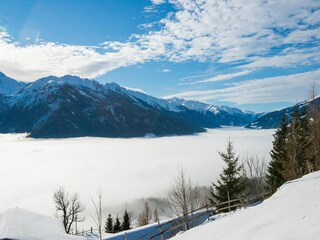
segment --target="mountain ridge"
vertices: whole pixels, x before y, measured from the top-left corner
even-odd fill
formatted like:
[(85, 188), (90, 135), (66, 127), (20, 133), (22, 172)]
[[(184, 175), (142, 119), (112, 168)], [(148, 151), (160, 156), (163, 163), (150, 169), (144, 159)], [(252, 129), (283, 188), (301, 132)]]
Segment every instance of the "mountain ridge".
[(306, 100), (298, 103), (292, 106), (275, 111), (267, 113), (263, 115), (254, 121), (249, 124), (245, 126), (246, 128), (257, 129), (265, 129), (278, 128), (280, 125), (281, 119), (283, 114), (285, 114), (287, 120), (290, 121), (292, 118), (295, 108), (297, 108), (300, 113), (307, 112), (307, 109), (310, 102), (314, 104), (319, 106), (320, 104), (320, 96), (316, 96), (314, 100)]
[(17, 132), (28, 132), (30, 137), (55, 137), (101, 136), (106, 137), (139, 137), (151, 134), (159, 136), (194, 134), (206, 131), (205, 128), (217, 128), (223, 125), (232, 126), (244, 126), (248, 128), (278, 128), (278, 121), (268, 125), (260, 126), (264, 122), (272, 122), (272, 118), (267, 118), (273, 114), (280, 115), (275, 112), (267, 113), (256, 113), (226, 106), (217, 106), (201, 102), (176, 98), (164, 99), (151, 96), (145, 93), (129, 89), (112, 82), (103, 84), (91, 79), (84, 79), (76, 76), (66, 75), (61, 77), (51, 76), (45, 77), (29, 83), (19, 82), (0, 72), (0, 83), (3, 87), (0, 92), (0, 132), (4, 133)]

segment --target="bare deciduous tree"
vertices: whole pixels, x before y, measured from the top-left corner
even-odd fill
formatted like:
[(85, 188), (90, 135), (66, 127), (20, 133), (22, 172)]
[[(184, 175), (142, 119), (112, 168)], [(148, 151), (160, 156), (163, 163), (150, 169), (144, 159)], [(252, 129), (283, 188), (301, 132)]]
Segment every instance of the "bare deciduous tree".
[(308, 172), (317, 171), (315, 170), (320, 170), (320, 107), (319, 102), (316, 102), (315, 100), (317, 96), (318, 92), (315, 82), (314, 81), (309, 90), (309, 96), (310, 100), (309, 105), (309, 113), (311, 120), (311, 127), (310, 131), (311, 135), (311, 147), (310, 151), (311, 157), (311, 162), (307, 163)]
[(144, 208), (143, 212), (141, 212), (138, 218), (138, 224), (139, 226), (143, 226), (149, 224), (151, 219), (152, 219), (152, 212), (150, 207), (148, 201), (145, 201)]
[(172, 214), (177, 217), (181, 217), (182, 216), (187, 228), (188, 228), (188, 213), (196, 209), (200, 206), (201, 202), (198, 186), (194, 186), (189, 178), (186, 178), (185, 171), (181, 168), (168, 194), (168, 201), (169, 209)]
[(91, 195), (91, 200), (94, 207), (94, 212), (91, 216), (99, 232), (99, 239), (101, 240), (102, 238), (102, 234), (103, 216), (103, 211), (102, 207), (103, 195), (102, 190), (100, 190), (97, 192), (96, 199), (94, 199)]
[(61, 218), (63, 222), (63, 223), (66, 233), (71, 233), (73, 223), (77, 222), (81, 222), (84, 221), (84, 218), (79, 217), (79, 214), (83, 212), (85, 208), (83, 204), (80, 202), (78, 193), (73, 193), (72, 195), (68, 192), (66, 192), (64, 188), (60, 187), (57, 191), (54, 192), (53, 197), (54, 202), (56, 211), (56, 217)]
[(155, 208), (153, 214), (153, 218), (154, 222), (159, 222), (160, 219), (159, 218), (158, 210), (159, 209)]
[(246, 154), (242, 159), (243, 169), (242, 167), (244, 178), (245, 176), (246, 182), (246, 195), (249, 196), (255, 196), (264, 193), (265, 189), (266, 174), (267, 166), (267, 161), (265, 157), (262, 158), (256, 155), (256, 156), (248, 154)]

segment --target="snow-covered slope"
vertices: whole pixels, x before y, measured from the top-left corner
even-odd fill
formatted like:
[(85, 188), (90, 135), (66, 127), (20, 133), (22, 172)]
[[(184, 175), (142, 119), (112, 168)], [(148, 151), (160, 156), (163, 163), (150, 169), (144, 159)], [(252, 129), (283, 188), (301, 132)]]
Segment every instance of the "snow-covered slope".
[(12, 95), (17, 93), (25, 84), (26, 83), (15, 81), (15, 80), (8, 77), (6, 75), (1, 72), (0, 73), (0, 94), (7, 95)]
[(220, 107), (204, 103), (179, 99), (163, 99), (154, 97), (138, 91), (131, 90), (114, 83), (102, 84), (94, 80), (85, 79), (75, 76), (68, 75), (61, 77), (49, 76), (27, 84), (16, 81), (0, 73), (0, 96), (0, 132), (5, 133), (20, 132), (28, 132), (33, 137), (67, 137), (90, 136), (117, 137), (140, 137), (150, 133), (159, 136), (192, 134), (205, 131), (205, 128), (216, 128), (222, 125), (235, 126), (244, 126), (256, 119), (256, 114), (242, 111), (236, 108)]
[(158, 109), (163, 109), (174, 112), (179, 112), (184, 110), (184, 109), (181, 105), (181, 104), (176, 103), (167, 101), (167, 100), (154, 97), (138, 91), (135, 91), (122, 87), (115, 83), (107, 83), (106, 85), (105, 83), (105, 88), (119, 93), (130, 97), (134, 100), (137, 101), (141, 101), (149, 105)]
[(198, 112), (204, 115), (209, 116), (216, 119), (216, 120), (219, 125), (238, 126), (243, 126), (248, 124), (255, 120), (261, 116), (261, 114), (248, 111), (244, 111), (237, 108), (225, 106), (217, 106), (197, 101), (188, 100), (177, 98), (166, 99), (171, 104), (181, 105), (187, 108)]
[(320, 105), (320, 96), (317, 96), (314, 100), (310, 101), (311, 100), (307, 100), (300, 102), (293, 106), (276, 111), (270, 112), (265, 114), (261, 116), (257, 119), (246, 126), (247, 128), (258, 129), (265, 129), (278, 128), (280, 124), (282, 116), (284, 113), (286, 116), (287, 120), (291, 120), (295, 109), (296, 109), (301, 113), (308, 111), (308, 106), (310, 103), (315, 105), (318, 106)]
[(175, 237), (171, 240), (210, 240), (214, 239), (233, 240), (312, 240), (319, 239), (320, 233), (320, 172), (314, 172), (296, 180), (288, 182), (282, 186), (274, 195), (259, 205), (242, 210), (237, 211), (231, 214), (190, 230)]
[(62, 222), (60, 220), (49, 217), (18, 208), (14, 208), (6, 211), (0, 214), (0, 239), (6, 239), (29, 240), (83, 240), (86, 238), (75, 236), (69, 235), (65, 233)]

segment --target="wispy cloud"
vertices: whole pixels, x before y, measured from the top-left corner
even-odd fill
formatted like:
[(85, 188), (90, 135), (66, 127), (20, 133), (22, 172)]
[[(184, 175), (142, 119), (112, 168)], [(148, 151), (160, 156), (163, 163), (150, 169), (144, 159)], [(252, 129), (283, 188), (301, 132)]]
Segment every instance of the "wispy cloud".
[(33, 81), (41, 77), (51, 75), (60, 76), (70, 74), (88, 78), (93, 78), (104, 74), (115, 69), (126, 66), (143, 62), (147, 60), (154, 59), (163, 53), (161, 48), (145, 47), (135, 44), (130, 43), (124, 44), (115, 43), (103, 46), (104, 47), (68, 45), (49, 42), (42, 42), (25, 46), (20, 46), (12, 41), (9, 35), (4, 32), (0, 32), (0, 71), (4, 72), (10, 76), (23, 81)]
[(288, 102), (295, 103), (307, 98), (308, 90), (313, 82), (320, 84), (320, 70), (316, 70), (303, 73), (259, 79), (245, 81), (231, 84), (231, 86), (223, 89), (199, 91), (189, 91), (171, 95), (165, 97), (163, 98), (168, 98), (176, 97), (201, 101), (218, 100), (240, 104), (265, 103), (282, 102)]
[[(301, 64), (305, 65), (320, 63), (320, 59), (318, 55), (319, 49), (315, 47), (320, 45), (320, 35), (319, 2), (312, 0), (276, 0), (272, 1), (258, 0), (232, 0), (228, 1), (214, 0), (168, 0), (169, 3), (174, 5), (175, 11), (168, 15), (159, 22), (160, 30), (131, 36), (126, 42), (107, 42), (102, 46), (87, 46), (69, 45), (42, 41), (26, 46), (21, 46), (0, 32), (0, 62), (1, 70), (16, 78), (27, 81), (48, 75), (75, 74), (84, 77), (93, 78), (118, 68), (148, 61), (165, 60), (175, 62), (193, 61), (219, 63), (237, 63), (244, 66), (243, 72), (269, 66), (276, 67), (293, 67)], [(161, 0), (152, 0), (152, 6), (145, 8), (145, 11), (156, 11), (155, 7), (165, 1)], [(210, 81), (218, 81), (223, 76), (215, 76)], [(281, 53), (275, 53), (275, 49), (280, 49)]]
[(243, 71), (234, 73), (226, 74), (221, 74), (207, 79), (194, 82), (195, 83), (206, 83), (211, 82), (224, 81), (230, 79), (231, 79), (242, 76), (250, 74), (253, 71), (249, 70), (247, 70)]
[(124, 87), (126, 89), (137, 92), (140, 92), (146, 94), (146, 93), (143, 89), (139, 88), (128, 87), (126, 86), (121, 86)]
[(0, 32), (5, 32), (6, 30), (6, 28), (4, 26), (0, 25)]
[(157, 5), (162, 4), (166, 2), (166, 0), (151, 0), (152, 4)]

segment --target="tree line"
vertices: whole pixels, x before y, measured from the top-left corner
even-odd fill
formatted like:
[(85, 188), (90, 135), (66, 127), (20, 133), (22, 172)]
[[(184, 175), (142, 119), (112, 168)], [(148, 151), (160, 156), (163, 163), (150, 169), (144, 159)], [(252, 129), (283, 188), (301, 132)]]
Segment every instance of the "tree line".
[(267, 180), (269, 189), (271, 192), (275, 192), (277, 188), (281, 186), (284, 182), (298, 178), (310, 172), (320, 170), (320, 158), (319, 154), (320, 148), (320, 112), (317, 105), (315, 105), (312, 101), (306, 110), (301, 111), (297, 108), (295, 108), (291, 121), (288, 121), (286, 114), (283, 114), (280, 126), (274, 135), (273, 148), (271, 152), (271, 161), (268, 169)]
[[(219, 153), (226, 166), (223, 169), (217, 181), (213, 185), (209, 199), (212, 205), (216, 205), (234, 199), (253, 196), (267, 191), (271, 194), (275, 192), (284, 182), (302, 177), (302, 176), (311, 172), (320, 170), (320, 103), (316, 100), (315, 87), (314, 84), (310, 91), (310, 101), (301, 107), (296, 106), (291, 116), (284, 112), (279, 126), (274, 135), (273, 146), (270, 155), (271, 159), (266, 169), (265, 162), (251, 157), (246, 157), (241, 163), (238, 155), (236, 155), (232, 141), (229, 139), (227, 143), (226, 151)], [(228, 211), (228, 208), (223, 211)]]

